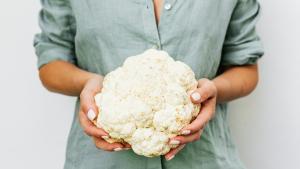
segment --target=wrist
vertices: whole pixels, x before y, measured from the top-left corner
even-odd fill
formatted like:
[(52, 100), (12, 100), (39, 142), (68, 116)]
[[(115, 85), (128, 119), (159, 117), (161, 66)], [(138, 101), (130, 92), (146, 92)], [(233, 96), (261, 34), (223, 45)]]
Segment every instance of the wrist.
[(90, 81), (94, 81), (100, 85), (102, 85), (103, 77), (101, 75), (89, 72), (84, 72), (78, 76), (82, 78), (76, 78), (74, 81), (75, 84), (78, 84), (78, 92), (79, 90), (78, 94), (80, 94), (85, 87)]
[(224, 93), (224, 91), (230, 91), (231, 89), (231, 85), (230, 81), (225, 78), (223, 78), (219, 76), (220, 77), (217, 77), (211, 81), (213, 82), (215, 86), (217, 91), (216, 98), (218, 103), (221, 103), (225, 101), (223, 97), (222, 98), (222, 93)]
[(100, 75), (95, 73), (89, 73), (88, 77), (87, 78), (85, 83), (90, 80), (94, 80), (102, 82), (104, 78), (102, 78), (104, 77)]

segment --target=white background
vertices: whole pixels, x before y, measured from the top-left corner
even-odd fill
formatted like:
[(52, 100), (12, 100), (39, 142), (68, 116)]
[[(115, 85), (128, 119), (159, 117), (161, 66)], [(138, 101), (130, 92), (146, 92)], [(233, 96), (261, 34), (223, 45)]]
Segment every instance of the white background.
[[(73, 114), (73, 106), (76, 99), (47, 92), (40, 84), (36, 68), (36, 59), (32, 45), (33, 34), (40, 31), (37, 25), (37, 15), (39, 8), (39, 0), (29, 0), (23, 1), (12, 0), (8, 1), (1, 1), (0, 10), (0, 112), (0, 169), (59, 169), (63, 166), (66, 141)], [(300, 0), (265, 0), (261, 1), (263, 12), (258, 28), (265, 45), (266, 54), (260, 62), (260, 84), (253, 94), (246, 98), (233, 102), (230, 107), (230, 123), (232, 127), (232, 132), (240, 152), (243, 161), (249, 169), (300, 169), (300, 100), (298, 96), (300, 92)]]

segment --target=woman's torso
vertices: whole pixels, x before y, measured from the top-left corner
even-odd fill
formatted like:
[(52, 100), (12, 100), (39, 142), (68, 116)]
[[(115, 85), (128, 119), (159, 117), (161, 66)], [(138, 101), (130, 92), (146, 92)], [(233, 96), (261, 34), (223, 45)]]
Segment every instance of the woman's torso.
[(192, 2), (177, 0), (165, 0), (161, 13), (159, 24), (157, 29), (154, 13), (153, 4), (151, 0), (105, 0), (98, 1), (90, 0), (83, 1), (71, 0), (71, 4), (76, 20), (76, 32), (75, 43), (77, 62), (80, 67), (95, 72), (105, 74), (121, 65), (124, 60), (129, 56), (138, 54), (149, 48), (156, 48), (167, 51), (173, 57), (178, 60), (182, 60), (192, 67), (196, 74), (196, 78), (205, 77), (211, 78), (215, 76), (220, 62), (223, 43), (232, 12), (236, 4), (236, 0), (212, 0), (208, 1), (202, 0)]
[[(154, 13), (153, 4), (152, 0), (70, 0), (70, 4), (76, 21), (76, 34), (75, 38), (76, 64), (83, 69), (105, 75), (122, 64), (126, 57), (138, 54), (150, 48), (155, 48), (167, 51), (174, 59), (183, 61), (191, 67), (195, 73), (197, 78), (211, 78), (215, 77), (221, 60), (222, 50), (227, 28), (233, 11), (238, 0), (165, 0), (160, 17), (159, 23), (157, 28)], [(77, 117), (78, 107), (79, 103), (77, 102), (74, 119), (69, 136), (66, 158), (65, 169), (114, 169), (118, 168), (127, 169), (176, 169), (191, 168), (189, 169), (243, 168), (230, 137), (229, 130), (226, 120), (226, 105), (218, 105), (216, 116), (207, 126), (200, 140), (196, 142), (188, 144), (174, 159), (169, 162), (165, 161), (163, 157), (149, 158), (136, 155), (132, 151), (116, 152), (107, 152), (97, 149), (90, 138), (84, 134), (78, 122)]]

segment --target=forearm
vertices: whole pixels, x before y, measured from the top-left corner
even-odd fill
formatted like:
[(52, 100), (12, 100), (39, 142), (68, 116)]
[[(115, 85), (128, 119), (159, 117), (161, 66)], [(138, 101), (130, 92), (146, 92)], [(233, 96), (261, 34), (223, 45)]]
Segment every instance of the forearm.
[(42, 82), (45, 87), (50, 91), (72, 96), (79, 96), (87, 80), (91, 78), (102, 78), (101, 76), (96, 74), (85, 71), (68, 62), (57, 60), (59, 61), (54, 61), (47, 64), (41, 67), (39, 71), (39, 75)]
[(256, 65), (248, 65), (246, 66), (239, 66), (231, 67), (226, 69), (218, 76), (214, 79), (213, 80), (217, 88), (218, 93), (217, 96), (217, 102), (221, 103), (223, 102), (227, 102), (235, 99), (241, 97), (245, 96), (251, 93), (255, 88), (257, 84), (258, 80), (258, 66)]

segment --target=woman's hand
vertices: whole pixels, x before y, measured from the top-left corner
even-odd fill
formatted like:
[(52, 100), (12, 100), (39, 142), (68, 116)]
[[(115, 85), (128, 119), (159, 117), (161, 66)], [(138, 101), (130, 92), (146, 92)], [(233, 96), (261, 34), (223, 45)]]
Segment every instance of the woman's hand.
[(87, 81), (80, 95), (80, 104), (79, 119), (80, 123), (86, 134), (92, 137), (97, 148), (108, 151), (119, 151), (124, 149), (128, 149), (130, 147), (128, 144), (124, 145), (120, 143), (109, 143), (104, 140), (104, 138), (108, 138), (110, 136), (103, 129), (99, 128), (96, 127), (92, 121), (96, 118), (98, 113), (98, 109), (96, 105), (95, 106), (94, 96), (101, 91), (101, 87), (103, 79), (101, 76), (95, 75)]
[(185, 144), (191, 142), (199, 140), (202, 133), (206, 124), (207, 124), (214, 115), (216, 103), (217, 95), (217, 89), (214, 83), (214, 82), (211, 81), (207, 79), (200, 79), (198, 82), (198, 88), (194, 91), (193, 91), (191, 95), (191, 99), (194, 104), (201, 104), (201, 108), (200, 112), (194, 121), (190, 124), (185, 127), (181, 130), (181, 135), (175, 137), (171, 139), (170, 140), (169, 144), (176, 145), (177, 147), (173, 149), (165, 155), (166, 160), (171, 160), (180, 150), (184, 148)]

